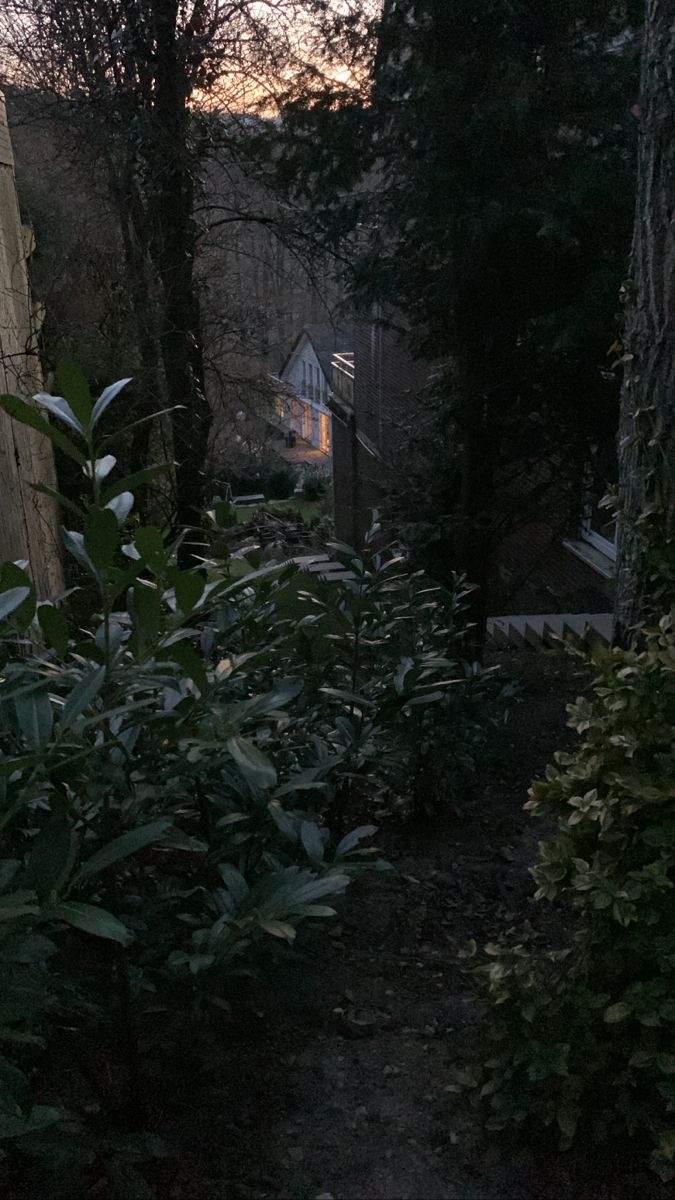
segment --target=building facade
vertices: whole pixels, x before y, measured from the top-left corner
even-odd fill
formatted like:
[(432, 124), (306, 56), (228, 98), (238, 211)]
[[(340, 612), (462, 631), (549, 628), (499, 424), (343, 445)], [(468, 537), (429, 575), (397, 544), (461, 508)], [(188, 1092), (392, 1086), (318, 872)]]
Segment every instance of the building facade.
[(433, 370), (428, 364), (414, 358), (407, 347), (405, 328), (385, 322), (377, 305), (369, 318), (356, 324), (353, 337), (354, 353), (335, 355), (332, 360), (333, 474), (336, 531), (339, 538), (358, 546), (370, 524), (372, 511), (380, 506), (384, 490), (393, 484), (391, 464), (401, 456), (413, 426), (417, 423)]
[[(370, 515), (396, 487), (398, 472), (405, 470), (406, 448), (412, 432), (425, 418), (425, 399), (435, 375), (434, 365), (414, 357), (409, 348), (403, 323), (386, 321), (378, 308), (356, 325), (353, 354), (335, 354), (332, 359), (333, 473), (336, 534), (342, 541), (359, 546), (371, 521)], [(597, 504), (612, 476), (600, 455), (594, 467), (580, 526), (569, 525), (565, 517), (552, 512), (536, 513), (505, 535), (495, 547), (490, 560), (489, 607), (491, 613), (603, 612), (611, 610), (615, 553), (613, 524), (607, 511)], [(420, 516), (423, 520), (425, 495), (419, 495)]]
[(351, 340), (351, 332), (328, 325), (306, 326), (299, 335), (279, 374), (272, 377), (277, 389), (274, 405), (274, 418), (276, 426), (286, 433), (288, 440), (305, 443), (309, 451), (318, 451), (325, 459), (324, 466), (327, 471), (331, 469), (333, 445), (332, 416), (329, 402), (332, 382), (331, 359), (336, 352), (348, 350)]

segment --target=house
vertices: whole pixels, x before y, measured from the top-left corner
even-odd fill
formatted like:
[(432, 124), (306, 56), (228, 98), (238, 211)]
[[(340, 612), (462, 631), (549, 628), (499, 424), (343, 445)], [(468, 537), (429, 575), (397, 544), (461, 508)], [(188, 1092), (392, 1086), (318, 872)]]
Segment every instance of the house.
[(272, 376), (276, 391), (272, 421), (284, 435), (288, 447), (295, 450), (294, 460), (330, 470), (332, 461), (332, 416), (329, 401), (332, 384), (331, 362), (334, 354), (348, 351), (351, 346), (352, 334), (350, 330), (326, 324), (305, 326), (298, 336), (278, 375)]
[[(406, 447), (414, 427), (420, 431), (427, 416), (425, 397), (436, 373), (434, 365), (414, 357), (407, 345), (405, 324), (399, 314), (395, 321), (386, 319), (377, 305), (370, 315), (355, 325), (352, 352), (332, 355), (333, 471), (336, 534), (342, 541), (359, 546), (368, 527), (371, 510), (380, 506), (386, 494), (390, 495), (405, 468)], [(611, 610), (616, 538), (610, 514), (598, 504), (612, 478), (612, 446), (607, 447), (590, 463), (586, 501), (580, 526), (570, 525), (565, 513), (536, 512), (505, 534), (492, 551), (489, 586), (489, 613), (607, 612)], [(419, 495), (420, 512), (423, 516), (424, 495)]]

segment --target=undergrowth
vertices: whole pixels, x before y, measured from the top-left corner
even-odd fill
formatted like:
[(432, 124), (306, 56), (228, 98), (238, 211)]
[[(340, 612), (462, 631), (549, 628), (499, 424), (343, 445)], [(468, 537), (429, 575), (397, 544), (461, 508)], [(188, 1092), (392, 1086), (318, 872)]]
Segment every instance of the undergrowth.
[[(82, 473), (83, 499), (58, 498), (70, 527), (62, 534), (83, 589), (55, 604), (36, 597), (28, 563), (7, 563), (0, 574), (0, 821), (4, 835), (0, 872), (0, 1140), (0, 1177), (6, 1187), (59, 1195), (149, 1195), (153, 1159), (171, 1152), (149, 1121), (145, 1057), (169, 1060), (189, 1045), (190, 1031), (209, 1026), (217, 1036), (237, 999), (237, 980), (294, 938), (301, 921), (325, 921), (356, 870), (384, 866), (370, 844), (372, 811), (401, 801), (428, 809), (457, 800), (471, 775), (481, 741), (480, 700), (488, 681), (463, 659), (466, 625), (462, 582), (449, 594), (410, 574), (401, 554), (330, 547), (346, 566), (342, 582), (320, 583), (290, 564), (263, 563), (250, 551), (247, 574), (240, 578), (230, 551), (236, 520), (227, 505), (218, 504), (203, 523), (204, 556), (189, 568), (179, 565), (180, 544), (156, 527), (131, 523), (134, 491), (171, 468), (168, 463), (116, 480), (113, 434), (102, 435), (100, 421), (128, 381), (111, 385), (94, 403), (82, 375), (72, 369), (62, 375), (63, 395), (36, 398), (57, 424), (17, 397), (1, 397), (3, 410), (48, 436)], [(65, 1080), (60, 1044), (67, 1037), (75, 1071), (89, 1080), (86, 1101)], [(345, 813), (355, 795), (367, 823), (348, 830)], [(92, 1083), (91, 1046), (102, 1054), (107, 1068)], [(94, 595), (93, 612), (83, 613), (82, 597)]]

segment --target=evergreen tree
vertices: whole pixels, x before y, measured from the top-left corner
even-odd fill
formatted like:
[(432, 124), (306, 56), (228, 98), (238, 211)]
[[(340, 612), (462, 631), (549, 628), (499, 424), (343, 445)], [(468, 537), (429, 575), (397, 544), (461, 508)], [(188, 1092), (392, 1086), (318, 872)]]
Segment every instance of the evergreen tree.
[[(641, 5), (635, 0), (568, 0), (562, 5), (543, 0), (384, 0), (368, 104), (334, 91), (306, 98), (287, 109), (281, 183), (311, 196), (316, 227), (348, 259), (354, 301), (365, 314), (376, 301), (394, 320), (403, 314), (414, 353), (442, 366), (433, 395), (424, 399), (424, 420), (411, 421), (405, 461), (398, 464), (391, 514), (435, 574), (460, 567), (480, 586), (476, 616), (485, 612), (491, 554), (506, 532), (538, 511), (554, 512), (562, 529), (581, 508), (584, 466), (593, 445), (611, 442), (617, 423), (619, 380), (607, 353), (620, 328), (619, 291), (626, 272), (634, 186), (635, 95)], [(421, 510), (420, 488), (429, 499)]]
[(618, 296), (625, 265), (632, 206), (634, 116), (630, 114), (636, 68), (635, 12), (627, 4), (490, 0), (479, 8), (469, 0), (388, 0), (384, 8), (374, 80), (379, 185), (375, 191), (372, 241), (360, 264), (357, 293), (364, 302), (373, 297), (403, 311), (412, 327), (416, 352), (446, 364), (437, 410), (445, 459), (434, 472), (445, 540), (436, 550), (480, 585), (484, 612), (491, 552), (508, 527), (545, 505), (564, 516), (581, 491), (580, 469), (591, 445), (610, 438), (616, 424), (618, 381), (608, 368), (607, 351), (616, 335)]

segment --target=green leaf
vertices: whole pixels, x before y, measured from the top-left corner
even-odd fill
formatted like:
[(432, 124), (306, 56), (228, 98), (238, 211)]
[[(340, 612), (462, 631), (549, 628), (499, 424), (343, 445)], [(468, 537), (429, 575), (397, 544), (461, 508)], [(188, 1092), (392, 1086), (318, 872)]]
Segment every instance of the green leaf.
[(164, 409), (158, 410), (129, 424), (125, 424), (121, 429), (116, 430), (102, 438), (99, 444), (100, 447), (116, 441), (122, 437), (127, 438), (129, 433), (142, 425), (155, 420), (160, 417), (171, 413), (177, 411), (185, 409), (185, 405), (174, 405)]
[(227, 748), (242, 774), (255, 787), (263, 789), (274, 787), (277, 781), (277, 773), (269, 758), (251, 741), (242, 737), (236, 736), (227, 740)]
[(109, 405), (126, 385), (131, 382), (131, 377), (120, 380), (105, 388), (97, 400), (94, 406), (91, 419), (92, 429), (96, 425), (105, 412)]
[(82, 466), (86, 463), (86, 455), (64, 434), (57, 428), (53, 426), (31, 405), (15, 396), (5, 394), (0, 396), (0, 408), (15, 420), (34, 429), (50, 439), (53, 444), (64, 453)]
[(92, 410), (92, 401), (89, 385), (86, 377), (78, 365), (69, 360), (63, 360), (57, 367), (55, 375), (55, 384), (61, 394), (68, 402), (71, 408), (80, 421), (85, 427), (89, 426)]
[(300, 829), (300, 836), (302, 844), (309, 858), (314, 862), (319, 863), (323, 862), (324, 856), (324, 845), (319, 828), (314, 822), (304, 820), (301, 824)]
[(44, 919), (63, 921), (75, 928), (101, 938), (114, 941), (127, 946), (133, 939), (133, 935), (129, 929), (108, 911), (92, 905), (71, 901), (65, 901), (44, 912)]
[(117, 522), (120, 526), (124, 524), (134, 504), (134, 495), (128, 491), (122, 491), (106, 504), (106, 510), (113, 513)]
[(30, 596), (31, 587), (15, 587), (0, 593), (0, 620), (4, 620), (9, 616)]
[(190, 613), (201, 599), (204, 591), (205, 581), (201, 576), (195, 572), (181, 571), (177, 568), (172, 568), (168, 574), (168, 579), (175, 592), (177, 607), (184, 614)]
[(108, 502), (124, 491), (133, 491), (137, 488), (172, 470), (175, 463), (165, 462), (140, 470), (129, 475), (110, 485), (105, 491), (102, 497), (104, 503)]
[(39, 1132), (53, 1125), (64, 1117), (64, 1113), (60, 1110), (47, 1106), (35, 1105), (27, 1115), (16, 1113), (0, 1112), (0, 1139), (9, 1139), (21, 1137)]
[(100, 872), (113, 864), (134, 854), (139, 850), (160, 839), (172, 825), (170, 818), (161, 818), (153, 822), (120, 835), (85, 861), (73, 878), (73, 884), (77, 884), (84, 879)]
[(198, 652), (189, 642), (183, 640), (174, 644), (165, 653), (167, 659), (175, 661), (182, 669), (188, 677), (194, 681), (203, 696), (208, 690), (209, 684), (207, 675), (202, 657)]
[(237, 904), (241, 903), (247, 899), (249, 895), (249, 887), (246, 880), (239, 870), (230, 864), (226, 863), (219, 865), (218, 870), (228, 890)]
[(348, 853), (363, 839), (374, 835), (377, 831), (377, 827), (373, 825), (367, 825), (356, 828), (343, 837), (336, 849), (336, 857), (342, 856)]
[(16, 875), (21, 865), (20, 859), (4, 859), (0, 861), (0, 892), (4, 890)]
[(85, 709), (89, 706), (100, 690), (105, 680), (106, 670), (104, 666), (94, 668), (85, 674), (75, 685), (67, 697), (60, 718), (60, 729), (67, 729)]
[(49, 939), (40, 934), (30, 934), (22, 938), (9, 950), (5, 951), (4, 957), (8, 961), (28, 965), (34, 965), (43, 962), (57, 951), (55, 944)]
[(290, 944), (296, 939), (296, 929), (287, 922), (283, 922), (275, 919), (259, 916), (258, 923), (263, 930), (271, 935), (285, 940)]
[(62, 528), (61, 532), (63, 541), (66, 548), (75, 560), (88, 571), (91, 575), (96, 576), (96, 570), (87, 553), (84, 546), (84, 537), (79, 531), (73, 531)]
[(293, 699), (299, 695), (303, 688), (303, 680), (296, 677), (290, 677), (276, 683), (273, 690), (245, 701), (238, 706), (240, 711), (248, 718), (255, 715), (268, 715), (279, 709), (283, 708)]
[(49, 741), (52, 732), (54, 714), (51, 702), (46, 693), (36, 691), (26, 695), (15, 697), (14, 704), (17, 720), (22, 733), (30, 749), (34, 751), (39, 751), (44, 749)]
[(110, 1200), (156, 1200), (156, 1192), (128, 1160), (120, 1157), (112, 1160), (108, 1168), (109, 1181), (112, 1186), (109, 1190)]
[(29, 595), (19, 605), (15, 607), (12, 616), (13, 623), (17, 624), (22, 629), (26, 629), (30, 624), (35, 614), (35, 590), (31, 579), (27, 571), (14, 562), (5, 562), (0, 571), (0, 596), (10, 590), (16, 588), (29, 588)]
[(136, 547), (143, 560), (154, 572), (161, 572), (164, 566), (166, 554), (164, 540), (160, 530), (152, 526), (143, 526), (136, 531), (134, 539)]
[(138, 631), (143, 642), (152, 644), (157, 638), (161, 629), (162, 613), (161, 601), (157, 589), (138, 583), (133, 587), (133, 612), (134, 624)]
[(325, 789), (327, 785), (325, 782), (321, 781), (320, 776), (325, 767), (324, 765), (318, 765), (298, 772), (291, 776), (289, 780), (275, 791), (275, 799), (295, 792), (304, 790)]
[(76, 841), (72, 830), (65, 821), (55, 818), (46, 825), (37, 836), (32, 844), (30, 856), (21, 880), (23, 886), (34, 890), (43, 904), (53, 893), (58, 892), (69, 876), (71, 871), (76, 851)]
[(83, 425), (78, 419), (69, 404), (64, 397), (41, 392), (36, 394), (33, 398), (40, 405), (82, 436), (84, 436), (85, 432)]
[(660, 1153), (666, 1158), (670, 1160), (675, 1156), (675, 1129), (660, 1131), (657, 1136), (658, 1145)]
[(633, 1011), (633, 1006), (624, 1002), (618, 1002), (608, 1007), (604, 1013), (604, 1021), (609, 1024), (619, 1023), (631, 1015)]
[(656, 1058), (656, 1064), (659, 1070), (666, 1074), (671, 1075), (675, 1074), (675, 1055), (663, 1052), (665, 1053), (659, 1053)]
[[(95, 460), (94, 465), (93, 474), (95, 481), (101, 482), (108, 476), (115, 466), (117, 462), (116, 456), (111, 455), (106, 455)], [(85, 472), (88, 478), (91, 478), (92, 473), (90, 464), (88, 462)]]
[(109, 509), (93, 508), (87, 513), (84, 524), (84, 546), (89, 558), (97, 570), (104, 571), (111, 565), (118, 546), (119, 538), (118, 524), (114, 514)]
[(35, 916), (39, 915), (39, 909), (37, 905), (37, 897), (34, 889), (22, 889), (15, 892), (3, 895), (0, 899), (0, 921), (8, 921), (20, 916), (30, 915)]
[(54, 649), (62, 657), (66, 654), (68, 646), (69, 636), (68, 624), (62, 611), (51, 604), (45, 603), (39, 606), (37, 611), (38, 621), (47, 645)]

